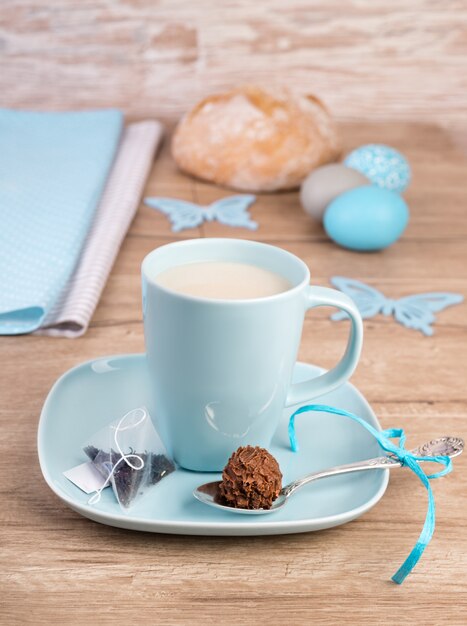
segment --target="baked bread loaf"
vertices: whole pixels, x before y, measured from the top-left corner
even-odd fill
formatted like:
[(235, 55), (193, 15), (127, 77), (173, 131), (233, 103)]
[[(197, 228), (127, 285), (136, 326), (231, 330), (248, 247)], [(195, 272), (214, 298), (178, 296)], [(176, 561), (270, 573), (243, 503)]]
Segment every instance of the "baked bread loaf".
[(212, 95), (202, 100), (179, 123), (172, 142), (172, 155), (181, 170), (202, 179), (239, 190), (254, 191), (271, 191), (296, 188), (314, 167), (336, 160), (340, 152), (339, 141), (334, 123), (329, 113), (319, 99), (313, 96), (296, 96), (286, 91), (274, 92), (253, 86), (246, 86), (224, 93)]

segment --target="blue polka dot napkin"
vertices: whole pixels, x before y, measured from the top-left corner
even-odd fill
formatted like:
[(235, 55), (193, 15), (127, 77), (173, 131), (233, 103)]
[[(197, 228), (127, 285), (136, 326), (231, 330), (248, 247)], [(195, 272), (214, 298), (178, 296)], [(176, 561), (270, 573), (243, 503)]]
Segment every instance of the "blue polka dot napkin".
[(31, 332), (39, 327), (69, 279), (77, 263), (116, 153), (123, 125), (122, 113), (115, 110), (57, 113), (46, 113), (6, 110), (0, 109), (0, 334), (10, 335)]

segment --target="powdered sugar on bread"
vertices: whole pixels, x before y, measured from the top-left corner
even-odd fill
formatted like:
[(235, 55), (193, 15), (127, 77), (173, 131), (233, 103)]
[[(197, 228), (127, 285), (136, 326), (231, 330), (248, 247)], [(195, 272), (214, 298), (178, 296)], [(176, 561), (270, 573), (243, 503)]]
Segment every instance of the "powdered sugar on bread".
[(316, 166), (336, 159), (339, 153), (339, 144), (333, 121), (321, 103), (315, 97), (295, 96), (287, 92), (273, 92), (254, 87), (242, 87), (230, 92), (211, 96), (202, 101), (180, 122), (173, 139), (172, 150), (174, 158), (182, 170), (200, 178), (236, 189), (256, 191), (270, 191), (297, 187), (308, 173)]

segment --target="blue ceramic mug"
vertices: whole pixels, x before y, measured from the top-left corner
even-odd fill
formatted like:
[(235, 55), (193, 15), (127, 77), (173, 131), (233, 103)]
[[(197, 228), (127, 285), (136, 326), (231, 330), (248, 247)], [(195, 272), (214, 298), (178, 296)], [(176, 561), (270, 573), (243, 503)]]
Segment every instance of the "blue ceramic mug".
[[(309, 285), (310, 273), (305, 263), (290, 253), (278, 247), (247, 240), (210, 238), (175, 242), (158, 248), (147, 255), (142, 265), (144, 327), (151, 401), (150, 411), (159, 434), (177, 462), (184, 468), (199, 471), (221, 471), (231, 453), (243, 444), (269, 446), (284, 408), (311, 400), (339, 386), (350, 377), (356, 366), (361, 351), (363, 331), (361, 318), (353, 301), (341, 292), (328, 288)], [(291, 285), (289, 290), (272, 296), (245, 300), (215, 300), (184, 295), (158, 285), (156, 279), (158, 273), (178, 265), (206, 261), (225, 261), (252, 264), (283, 276)], [(334, 306), (350, 314), (351, 330), (346, 352), (335, 368), (314, 379), (297, 384), (291, 384), (292, 370), (297, 357), (305, 312), (315, 306)]]

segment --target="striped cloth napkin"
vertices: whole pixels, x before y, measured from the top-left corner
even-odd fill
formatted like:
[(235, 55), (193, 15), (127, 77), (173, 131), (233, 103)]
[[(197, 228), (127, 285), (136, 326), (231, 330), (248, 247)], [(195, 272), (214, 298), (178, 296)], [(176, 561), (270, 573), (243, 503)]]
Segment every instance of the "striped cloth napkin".
[(158, 122), (142, 122), (123, 128), (123, 118), (120, 112), (111, 110), (70, 113), (40, 113), (0, 110), (0, 334), (21, 334), (35, 331), (43, 334), (73, 337), (83, 334), (86, 330), (122, 241), (137, 208), (155, 151), (161, 139), (162, 127)]
[(35, 333), (52, 336), (77, 337), (85, 333), (95, 309), (122, 242), (137, 210), (155, 153), (162, 137), (163, 131), (161, 124), (155, 120), (131, 124), (125, 129), (118, 153), (85, 243), (76, 269), (57, 301), (44, 320), (41, 328)]

